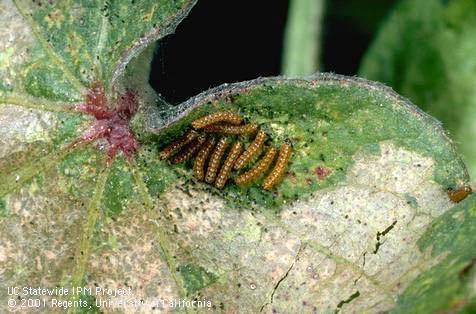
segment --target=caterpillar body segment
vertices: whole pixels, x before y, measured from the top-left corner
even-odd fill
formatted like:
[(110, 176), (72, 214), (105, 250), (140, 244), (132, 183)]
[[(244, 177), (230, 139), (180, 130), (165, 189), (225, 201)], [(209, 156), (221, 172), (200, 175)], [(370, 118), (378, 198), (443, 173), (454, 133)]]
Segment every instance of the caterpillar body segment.
[(206, 174), (205, 179), (206, 182), (212, 184), (215, 180), (222, 156), (224, 155), (225, 151), (229, 144), (228, 140), (226, 137), (222, 137), (218, 142), (216, 146), (211, 155)]
[(246, 172), (240, 175), (235, 178), (235, 182), (240, 186), (245, 186), (251, 183), (255, 180), (269, 168), (274, 159), (277, 152), (276, 148), (270, 146), (266, 152), (264, 156), (257, 162), (255, 166)]
[(208, 115), (198, 119), (192, 122), (192, 126), (196, 129), (200, 129), (213, 124), (221, 122), (225, 122), (229, 124), (236, 125), (241, 124), (243, 119), (239, 114), (225, 111), (220, 111), (218, 112), (212, 113)]
[(215, 186), (220, 189), (222, 189), (225, 185), (231, 173), (233, 165), (235, 161), (240, 154), (242, 150), (242, 146), (241, 142), (235, 142), (231, 148), (229, 153), (223, 164), (217, 177), (215, 182)]
[(172, 163), (176, 164), (184, 162), (188, 160), (196, 154), (207, 138), (201, 134), (200, 136), (187, 145), (172, 158)]
[(248, 162), (257, 154), (264, 144), (265, 141), (267, 137), (265, 132), (261, 130), (260, 130), (253, 141), (248, 147), (239, 157), (236, 162), (235, 161), (234, 168), (235, 170), (239, 170), (245, 167)]
[(249, 124), (241, 125), (219, 124), (215, 124), (209, 125), (203, 128), (203, 131), (209, 133), (218, 133), (234, 135), (250, 135), (256, 133), (258, 129), (258, 125), (255, 123), (251, 123)]
[(174, 153), (185, 146), (198, 137), (198, 133), (194, 130), (188, 130), (183, 136), (173, 141), (167, 145), (160, 151), (159, 156), (162, 160), (170, 158)]
[(194, 163), (194, 169), (193, 167), (195, 177), (200, 181), (203, 181), (205, 177), (205, 164), (207, 159), (210, 154), (216, 143), (216, 139), (214, 138), (209, 138), (204, 144), (201, 148), (196, 157)]
[(275, 186), (281, 181), (284, 176), (286, 169), (292, 153), (292, 147), (289, 143), (284, 143), (281, 147), (275, 166), (269, 174), (265, 179), (263, 183), (263, 189), (268, 190), (272, 189)]

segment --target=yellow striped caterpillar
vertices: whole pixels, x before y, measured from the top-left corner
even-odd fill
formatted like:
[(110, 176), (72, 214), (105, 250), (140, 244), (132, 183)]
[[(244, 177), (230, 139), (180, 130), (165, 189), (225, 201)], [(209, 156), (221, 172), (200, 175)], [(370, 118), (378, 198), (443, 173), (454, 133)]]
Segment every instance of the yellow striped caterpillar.
[(238, 157), (242, 150), (242, 144), (239, 142), (235, 142), (230, 150), (230, 151), (221, 168), (215, 183), (215, 186), (220, 189), (222, 189), (225, 185), (231, 173), (232, 168), (235, 161), (237, 157)]
[[(172, 164), (182, 163), (194, 157), (193, 172), (197, 180), (213, 184), (220, 189), (224, 188), (231, 176), (233, 170), (238, 172), (246, 167), (256, 156), (260, 155), (267, 138), (266, 133), (255, 123), (242, 124), (244, 119), (238, 114), (224, 111), (220, 111), (192, 121), (192, 129), (188, 130), (184, 135), (168, 144), (158, 153), (161, 159), (171, 159)], [(246, 172), (237, 174), (234, 178), (236, 184), (243, 187), (255, 181), (267, 172), (278, 155), (275, 165), (265, 178), (262, 185), (264, 190), (270, 190), (281, 182), (292, 154), (291, 144), (286, 143), (281, 146), (278, 154), (278, 148), (269, 146), (263, 156)], [(242, 136), (248, 136), (256, 134), (253, 140), (243, 152)], [(233, 139), (237, 139), (227, 153), (227, 149)], [(221, 138), (217, 142), (215, 134), (222, 134)]]
[(259, 151), (263, 145), (266, 139), (266, 135), (264, 131), (260, 130), (253, 141), (238, 159), (234, 165), (234, 169), (237, 170), (242, 169)]
[(204, 167), (205, 169), (205, 162), (216, 143), (216, 139), (214, 137), (212, 138), (207, 140), (203, 146), (200, 150), (194, 162), (194, 174), (196, 178), (200, 181), (204, 181), (205, 172)]
[(240, 186), (245, 186), (257, 179), (260, 175), (267, 171), (269, 167), (273, 161), (277, 151), (275, 147), (269, 147), (264, 156), (259, 160), (253, 168), (235, 178), (235, 182)]
[(185, 147), (184, 148), (184, 149), (180, 151), (172, 158), (172, 162), (175, 164), (184, 162), (188, 160), (195, 155), (205, 141), (206, 137), (202, 135), (199, 135), (197, 139), (194, 140)]
[(206, 126), (220, 122), (227, 122), (228, 124), (237, 125), (241, 124), (242, 120), (242, 117), (238, 114), (230, 112), (220, 111), (221, 112), (216, 112), (195, 120), (195, 121), (192, 122), (192, 127), (199, 129), (206, 127)]
[(238, 135), (242, 134), (243, 135), (248, 135), (256, 133), (258, 129), (258, 125), (254, 123), (249, 123), (251, 124), (239, 125), (219, 124), (215, 124), (207, 126), (203, 128), (203, 131), (209, 133), (216, 133), (229, 134)]
[(160, 151), (159, 155), (162, 160), (170, 158), (175, 152), (183, 147), (195, 139), (198, 135), (198, 133), (194, 130), (188, 130), (183, 136), (173, 141)]
[(205, 179), (206, 182), (212, 184), (215, 180), (216, 176), (220, 163), (221, 159), (224, 154), (227, 147), (229, 145), (228, 138), (224, 137), (222, 137), (217, 144), (214, 150), (211, 155), (206, 174)]
[(276, 163), (273, 169), (265, 179), (263, 183), (263, 189), (268, 190), (272, 189), (273, 187), (281, 181), (284, 176), (286, 168), (292, 153), (292, 148), (290, 144), (284, 143), (281, 147)]

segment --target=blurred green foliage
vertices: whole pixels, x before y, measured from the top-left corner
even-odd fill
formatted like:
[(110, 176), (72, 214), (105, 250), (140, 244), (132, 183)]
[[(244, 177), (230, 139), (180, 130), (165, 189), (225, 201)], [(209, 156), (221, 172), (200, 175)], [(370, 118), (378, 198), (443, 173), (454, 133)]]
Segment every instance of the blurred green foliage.
[[(326, 18), (329, 19), (344, 20), (351, 24), (355, 30), (369, 36), (373, 36), (389, 12), (397, 2), (396, 0), (361, 0), (357, 1), (339, 0), (328, 1)], [(332, 33), (327, 35), (332, 36)]]
[[(390, 1), (362, 0), (353, 2), (337, 0), (328, 2), (326, 19), (351, 25), (356, 32), (372, 39), (372, 43), (362, 58), (358, 75), (371, 80), (383, 82), (441, 121), (458, 148), (466, 164), (473, 181), (476, 175), (476, 0), (412, 0)], [(398, 304), (392, 313), (422, 313), (447, 312), (476, 313), (476, 298), (474, 294), (475, 260), (474, 237), (467, 236), (474, 233), (475, 199), (473, 195), (435, 221), (433, 225), (419, 241), (420, 251), (431, 250), (433, 256), (448, 254), (446, 258), (415, 279), (398, 298)], [(345, 54), (354, 52), (342, 51), (337, 62), (344, 62)], [(302, 44), (300, 50), (294, 52), (309, 55)], [(334, 35), (324, 27), (328, 37)], [(332, 65), (325, 67), (332, 70)]]
[(439, 0), (407, 0), (400, 2), (382, 26), (377, 37), (364, 58), (359, 72), (360, 76), (388, 84), (401, 94), (409, 98), (420, 107), (443, 122), (444, 127), (450, 131), (450, 137), (456, 142), (473, 178), (476, 174), (476, 22), (476, 1), (470, 0), (443, 1)]
[[(467, 166), (473, 181), (476, 176), (476, 16), (476, 0), (389, 0), (385, 1), (369, 0), (352, 1), (336, 0), (327, 2), (323, 32), (328, 36), (334, 36), (327, 27), (330, 21), (346, 22), (359, 34), (372, 39), (372, 43), (362, 59), (358, 75), (368, 79), (382, 82), (390, 86), (424, 110), (441, 121), (460, 151)], [(291, 54), (292, 49), (304, 58), (308, 58), (313, 52), (302, 43), (299, 48), (285, 45), (284, 56)], [(300, 27), (316, 28), (303, 18)], [(338, 53), (343, 62), (346, 55), (354, 52), (344, 51)], [(308, 68), (292, 74), (306, 74), (312, 69)], [(299, 27), (288, 23), (287, 28)], [(332, 71), (332, 66), (322, 66)], [(314, 23), (323, 23), (321, 18)], [(283, 67), (283, 74), (288, 74)], [(321, 50), (329, 49), (324, 46)]]

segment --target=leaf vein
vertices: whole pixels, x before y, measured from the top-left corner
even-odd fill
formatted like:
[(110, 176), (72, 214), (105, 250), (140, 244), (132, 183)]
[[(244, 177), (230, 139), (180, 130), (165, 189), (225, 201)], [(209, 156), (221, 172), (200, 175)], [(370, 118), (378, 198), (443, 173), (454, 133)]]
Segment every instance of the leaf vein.
[(16, 94), (9, 94), (5, 95), (0, 95), (0, 104), (5, 105), (13, 105), (23, 107), (30, 109), (34, 109), (39, 110), (53, 112), (77, 112), (75, 108), (79, 103), (72, 103), (51, 101), (51, 100), (33, 97)]
[(57, 66), (63, 70), (64, 74), (75, 88), (78, 92), (83, 93), (86, 88), (82, 82), (76, 77), (61, 59), (58, 55), (54, 50), (50, 43), (45, 39), (41, 31), (34, 21), (31, 14), (23, 0), (15, 0), (14, 2), (18, 9), (21, 14), (29, 24), (31, 28), (33, 33), (46, 53)]

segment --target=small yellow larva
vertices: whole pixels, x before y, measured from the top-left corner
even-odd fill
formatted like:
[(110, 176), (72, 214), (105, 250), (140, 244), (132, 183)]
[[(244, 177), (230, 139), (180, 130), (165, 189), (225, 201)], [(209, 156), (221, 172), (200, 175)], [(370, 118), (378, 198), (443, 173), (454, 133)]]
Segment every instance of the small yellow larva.
[(210, 184), (214, 182), (220, 163), (222, 157), (229, 143), (227, 138), (226, 137), (222, 137), (218, 142), (210, 158), (205, 178), (205, 181)]
[(286, 143), (281, 146), (275, 166), (270, 173), (264, 180), (263, 187), (265, 190), (269, 190), (279, 183), (283, 177), (288, 163), (292, 152), (292, 148), (290, 144)]
[(256, 164), (253, 168), (235, 178), (235, 182), (240, 186), (244, 186), (252, 182), (256, 179), (267, 170), (273, 161), (275, 156), (277, 152), (276, 148), (270, 147), (265, 154)]
[(448, 191), (448, 195), (452, 202), (458, 203), (465, 199), (468, 195), (472, 193), (472, 190), (470, 186), (462, 186), (455, 190), (452, 190)]
[(216, 139), (214, 138), (210, 138), (212, 139), (208, 139), (200, 150), (194, 162), (194, 174), (197, 179), (201, 181), (203, 181), (205, 176), (204, 166), (207, 158), (216, 143)]
[(192, 126), (197, 129), (200, 129), (212, 124), (214, 124), (220, 122), (227, 122), (228, 124), (237, 125), (241, 123), (242, 121), (242, 117), (238, 114), (230, 112), (222, 111), (213, 113), (198, 119), (192, 122)]
[(201, 135), (196, 139), (190, 143), (175, 155), (172, 159), (172, 163), (176, 164), (184, 162), (188, 160), (195, 155), (206, 139), (206, 137), (202, 135)]
[(258, 125), (254, 123), (249, 123), (251, 124), (239, 125), (221, 124), (217, 124), (209, 125), (203, 128), (203, 131), (209, 133), (218, 133), (238, 135), (242, 134), (245, 135), (255, 134), (258, 129)]
[(266, 139), (266, 135), (264, 131), (260, 130), (253, 141), (248, 147), (239, 157), (235, 163), (234, 165), (234, 169), (237, 170), (242, 169), (258, 152), (263, 145)]
[(188, 130), (183, 136), (173, 141), (167, 145), (160, 151), (159, 155), (162, 160), (170, 158), (175, 152), (183, 147), (192, 141), (196, 138), (197, 138), (198, 134), (196, 131), (192, 130)]
[(222, 189), (225, 185), (230, 175), (234, 162), (241, 152), (242, 150), (242, 146), (241, 142), (235, 142), (230, 150), (230, 151), (221, 168), (217, 178), (216, 177), (215, 185), (217, 188)]

